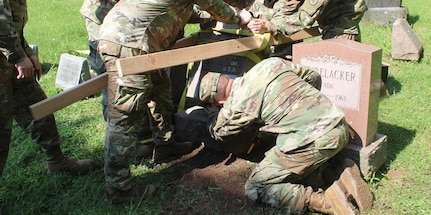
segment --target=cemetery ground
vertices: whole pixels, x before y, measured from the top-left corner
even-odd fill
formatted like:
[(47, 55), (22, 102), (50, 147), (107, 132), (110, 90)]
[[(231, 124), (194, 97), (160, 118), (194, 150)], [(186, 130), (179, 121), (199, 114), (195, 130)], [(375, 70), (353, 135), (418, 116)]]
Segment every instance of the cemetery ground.
[[(134, 184), (156, 184), (160, 189), (155, 197), (138, 203), (113, 206), (108, 204), (104, 199), (105, 189), (103, 169), (78, 177), (65, 173), (47, 176), (44, 156), (38, 145), (34, 144), (24, 131), (14, 125), (10, 152), (6, 167), (0, 180), (0, 214), (183, 214), (283, 214), (283, 210), (256, 204), (248, 200), (244, 195), (243, 184), (266, 148), (257, 148), (251, 156), (237, 156), (200, 147), (190, 154), (170, 163), (152, 164), (148, 159), (130, 158)], [(404, 0), (401, 4), (409, 9), (409, 21), (422, 43), (425, 51), (422, 59), (417, 62), (391, 60), (391, 27), (374, 26), (368, 23), (361, 23), (362, 43), (382, 48), (384, 62), (389, 64), (389, 75), (386, 83), (389, 96), (380, 98), (378, 132), (388, 136), (387, 161), (379, 171), (367, 180), (375, 196), (375, 201), (373, 209), (362, 214), (431, 214), (431, 160), (430, 156), (431, 122), (431, 72), (431, 57), (429, 51), (431, 47), (431, 19), (426, 8), (431, 8), (431, 2), (423, 0)], [(40, 83), (49, 97), (61, 92), (54, 85), (60, 55), (71, 50), (87, 50), (84, 20), (80, 16), (79, 11), (82, 1), (28, 0), (30, 18), (25, 32), (29, 43), (38, 45), (40, 59), (44, 72)], [(101, 111), (101, 97), (97, 95), (78, 102), (55, 113), (56, 118), (62, 141), (62, 148), (65, 154), (74, 158), (92, 158), (103, 163), (103, 146), (105, 126)], [(192, 26), (187, 26), (187, 33), (197, 29)]]

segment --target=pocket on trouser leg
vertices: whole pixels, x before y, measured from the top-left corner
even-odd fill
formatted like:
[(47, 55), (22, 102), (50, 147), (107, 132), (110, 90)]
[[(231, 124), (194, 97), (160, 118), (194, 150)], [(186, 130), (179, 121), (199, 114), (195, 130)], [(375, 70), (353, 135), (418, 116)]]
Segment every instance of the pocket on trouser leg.
[(344, 121), (342, 121), (334, 128), (315, 140), (315, 148), (320, 150), (325, 149), (340, 149), (344, 147), (347, 143), (348, 139), (348, 131), (347, 133), (348, 128), (346, 126)]
[(133, 111), (142, 110), (146, 108), (141, 106), (146, 105), (149, 101), (150, 90), (152, 89), (152, 85), (151, 80), (148, 75), (133, 75), (135, 76), (118, 77), (117, 80), (118, 86), (115, 99), (115, 108), (121, 111), (129, 113)]

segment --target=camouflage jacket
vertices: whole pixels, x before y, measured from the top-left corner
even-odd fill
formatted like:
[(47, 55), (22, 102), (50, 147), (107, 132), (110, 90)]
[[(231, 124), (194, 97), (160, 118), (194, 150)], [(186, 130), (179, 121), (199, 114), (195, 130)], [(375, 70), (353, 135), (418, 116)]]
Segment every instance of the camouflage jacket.
[(7, 57), (9, 62), (14, 64), (21, 61), (24, 58), (35, 54), (28, 44), (24, 37), (24, 27), (28, 19), (27, 11), (27, 7), (26, 0), (0, 0), (0, 51)]
[(204, 10), (210, 13), (214, 19), (228, 23), (240, 23), (241, 19), (235, 10), (227, 4), (221, 0), (160, 0), (156, 1), (148, 0), (124, 0), (115, 5), (106, 16), (100, 30), (100, 39), (109, 41), (129, 47), (141, 49), (148, 53), (169, 49), (174, 43), (179, 31), (182, 30), (194, 13), (194, 4), (198, 5)]
[(324, 30), (330, 29), (339, 33), (354, 34), (359, 34), (357, 27), (363, 15), (367, 9), (365, 0), (302, 0), (302, 2), (298, 8), (291, 8), (286, 5), (287, 1), (285, 0), (263, 0), (258, 0), (251, 6), (250, 10), (253, 14), (253, 16), (267, 19), (271, 22), (270, 30), (272, 34), (282, 33), (288, 36), (301, 30), (312, 27), (315, 22), (317, 21), (320, 27)]
[(119, 0), (84, 0), (83, 4), (80, 9), (80, 13), (85, 17), (100, 25), (103, 21), (103, 20), (106, 15)]
[(286, 145), (279, 146), (283, 152), (300, 147), (313, 141), (337, 125), (344, 118), (344, 113), (338, 108), (332, 104), (330, 100), (310, 84), (306, 82), (316, 78), (309, 78), (319, 74), (312, 70), (306, 70), (298, 66), (294, 66), (288, 61), (274, 57), (263, 60), (241, 77), (234, 80), (233, 86), (230, 95), (219, 112), (216, 121), (210, 125), (210, 132), (215, 139), (223, 141), (227, 140), (253, 124), (261, 124), (259, 131), (277, 134), (290, 134), (285, 137), (294, 139), (296, 141), (279, 141)]

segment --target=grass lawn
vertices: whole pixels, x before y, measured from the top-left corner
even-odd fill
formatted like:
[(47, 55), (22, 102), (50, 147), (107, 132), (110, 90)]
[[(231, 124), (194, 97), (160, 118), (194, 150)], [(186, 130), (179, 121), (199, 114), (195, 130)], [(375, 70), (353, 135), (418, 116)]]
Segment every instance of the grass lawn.
[[(381, 27), (366, 23), (361, 23), (362, 43), (382, 48), (383, 52), (383, 61), (389, 64), (388, 86), (390, 97), (381, 99), (378, 117), (378, 133), (388, 135), (387, 163), (368, 181), (375, 195), (375, 203), (373, 209), (363, 214), (431, 214), (431, 147), (429, 143), (431, 139), (431, 58), (429, 50), (431, 50), (431, 18), (428, 11), (431, 6), (431, 0), (403, 0), (401, 4), (409, 9), (409, 21), (424, 47), (424, 57), (418, 62), (391, 60), (391, 27)], [(46, 176), (46, 164), (45, 159), (38, 145), (32, 142), (26, 133), (14, 124), (10, 153), (6, 167), (0, 180), (0, 206), (2, 215), (9, 214), (160, 214), (163, 210), (161, 202), (165, 201), (169, 190), (163, 189), (166, 179), (163, 173), (164, 166), (153, 167), (140, 160), (131, 160), (133, 180), (138, 183), (151, 183), (163, 188), (155, 198), (131, 205), (112, 206), (104, 201), (105, 188), (104, 181), (104, 173), (102, 169), (81, 177), (77, 177), (66, 174), (58, 174), (50, 177)], [(40, 82), (48, 96), (52, 96), (62, 91), (54, 86), (60, 54), (76, 50), (87, 50), (87, 36), (84, 21), (78, 12), (83, 0), (60, 1), (56, 0), (28, 0), (29, 21), (25, 31), (28, 42), (39, 47), (39, 57), (45, 72)], [(101, 97), (97, 96), (80, 101), (56, 112), (55, 114), (62, 141), (62, 148), (65, 154), (75, 158), (92, 158), (103, 163), (103, 148), (105, 125), (101, 111)], [(196, 26), (187, 26), (187, 33), (197, 30)], [(209, 210), (207, 214), (218, 214)]]

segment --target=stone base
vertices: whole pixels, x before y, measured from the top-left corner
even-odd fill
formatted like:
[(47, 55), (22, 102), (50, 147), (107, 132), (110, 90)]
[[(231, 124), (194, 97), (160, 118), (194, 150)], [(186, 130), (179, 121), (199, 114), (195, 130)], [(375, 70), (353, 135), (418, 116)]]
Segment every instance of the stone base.
[(356, 161), (359, 165), (361, 172), (365, 178), (371, 178), (376, 171), (386, 162), (387, 154), (387, 136), (382, 134), (376, 134), (375, 140), (369, 145), (365, 147), (360, 146), (349, 143), (341, 153), (345, 154), (345, 156), (350, 158)]
[(365, 13), (363, 17), (361, 22), (370, 22), (376, 25), (384, 26), (385, 27), (389, 27), (394, 23), (396, 19), (400, 18), (407, 19), (408, 13), (408, 9), (403, 7), (382, 7), (380, 8), (369, 8)]

